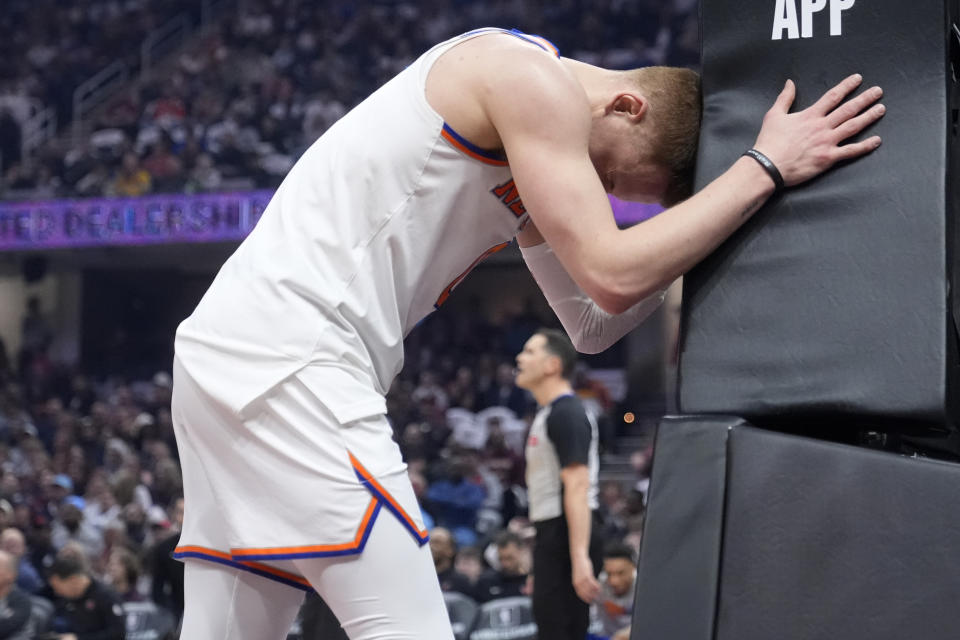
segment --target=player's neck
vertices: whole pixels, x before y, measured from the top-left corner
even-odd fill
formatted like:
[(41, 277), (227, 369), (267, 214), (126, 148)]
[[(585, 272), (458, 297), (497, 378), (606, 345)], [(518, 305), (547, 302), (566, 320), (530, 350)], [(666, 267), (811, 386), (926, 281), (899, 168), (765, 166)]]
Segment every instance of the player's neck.
[(576, 79), (582, 87), (588, 99), (592, 112), (603, 111), (610, 97), (615, 90), (619, 80), (616, 72), (572, 59), (564, 58), (562, 60), (566, 68)]
[(558, 398), (564, 395), (569, 395), (573, 393), (572, 386), (568, 380), (561, 378), (549, 378), (544, 380), (534, 389), (530, 389), (539, 406), (543, 407), (550, 404)]

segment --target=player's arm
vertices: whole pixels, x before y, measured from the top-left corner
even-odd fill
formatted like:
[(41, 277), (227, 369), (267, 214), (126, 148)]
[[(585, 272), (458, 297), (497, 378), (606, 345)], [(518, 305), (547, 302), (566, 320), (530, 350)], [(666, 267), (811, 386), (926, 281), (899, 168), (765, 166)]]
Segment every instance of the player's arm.
[[(617, 314), (664, 288), (706, 256), (759, 209), (774, 190), (774, 183), (754, 159), (742, 158), (701, 192), (657, 217), (623, 231), (616, 227), (606, 192), (589, 157), (590, 107), (581, 86), (557, 64), (549, 64), (535, 53), (514, 54), (510, 60), (492, 60), (491, 73), (512, 91), (489, 91), (484, 94), (484, 106), (501, 139), (527, 211), (571, 277), (606, 312)], [(788, 185), (799, 184), (841, 160), (856, 157), (878, 147), (879, 137), (840, 147), (839, 143), (864, 129), (883, 114), (877, 108), (862, 112), (880, 97), (879, 90), (868, 91), (838, 108), (843, 99), (860, 84), (860, 78), (850, 77), (804, 112), (788, 114), (794, 98), (794, 85), (789, 82), (764, 121), (756, 146), (776, 163)]]
[(532, 222), (528, 222), (517, 238), (524, 261), (577, 351), (584, 353), (599, 353), (610, 347), (637, 326), (662, 304), (666, 290), (659, 291), (635, 304), (624, 312), (612, 315), (599, 307), (573, 280)]

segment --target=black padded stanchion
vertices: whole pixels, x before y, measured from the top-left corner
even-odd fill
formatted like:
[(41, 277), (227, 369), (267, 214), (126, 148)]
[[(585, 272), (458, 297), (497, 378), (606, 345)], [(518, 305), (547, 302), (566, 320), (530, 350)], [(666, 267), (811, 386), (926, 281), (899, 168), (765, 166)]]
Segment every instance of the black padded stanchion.
[(665, 418), (658, 429), (650, 494), (639, 559), (632, 638), (710, 639), (715, 620), (723, 514), (727, 429), (745, 423), (737, 417), (705, 416), (694, 418)]
[(952, 60), (960, 59), (960, 40), (952, 25), (957, 3), (941, 0), (769, 0), (701, 0), (704, 112), (697, 180), (700, 187), (716, 177), (754, 143), (763, 116), (789, 77), (799, 88), (795, 111), (806, 107), (849, 73), (862, 72), (866, 86), (882, 85), (888, 115), (864, 135), (880, 134), (885, 141), (879, 151), (772, 199), (747, 225), (685, 278), (679, 377), (679, 406), (682, 412), (744, 415), (762, 426), (811, 418), (843, 428), (885, 424), (898, 428), (925, 426), (946, 430), (957, 421), (958, 350), (954, 308), (960, 301), (952, 285), (957, 268), (956, 190), (960, 180), (953, 169), (959, 120)]
[(640, 557), (632, 638), (667, 637), (679, 640), (783, 640), (921, 638), (925, 640), (952, 640), (960, 635), (960, 620), (955, 610), (960, 598), (960, 577), (952, 560), (960, 555), (960, 465), (919, 459), (754, 429), (733, 418), (680, 417), (664, 421), (657, 438), (649, 508)]

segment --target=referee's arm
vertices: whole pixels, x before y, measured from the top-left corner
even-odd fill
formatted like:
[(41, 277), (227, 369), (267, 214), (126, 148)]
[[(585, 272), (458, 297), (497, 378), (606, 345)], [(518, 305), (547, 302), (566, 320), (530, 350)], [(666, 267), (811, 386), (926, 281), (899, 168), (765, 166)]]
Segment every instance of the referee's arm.
[(589, 468), (586, 464), (576, 463), (562, 467), (561, 474), (563, 489), (564, 510), (569, 532), (569, 547), (572, 566), (572, 582), (577, 595), (585, 602), (592, 603), (599, 594), (600, 586), (593, 574), (593, 565), (589, 555), (589, 544), (591, 533), (591, 513), (589, 508), (587, 495), (590, 484)]

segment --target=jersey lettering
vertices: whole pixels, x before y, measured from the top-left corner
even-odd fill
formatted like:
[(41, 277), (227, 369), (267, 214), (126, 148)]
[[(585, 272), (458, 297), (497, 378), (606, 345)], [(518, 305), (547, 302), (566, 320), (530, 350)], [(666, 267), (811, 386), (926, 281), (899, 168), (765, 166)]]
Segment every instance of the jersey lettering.
[(494, 187), (491, 192), (500, 199), (507, 208), (518, 218), (522, 217), (526, 212), (514, 180), (511, 178), (510, 180)]

